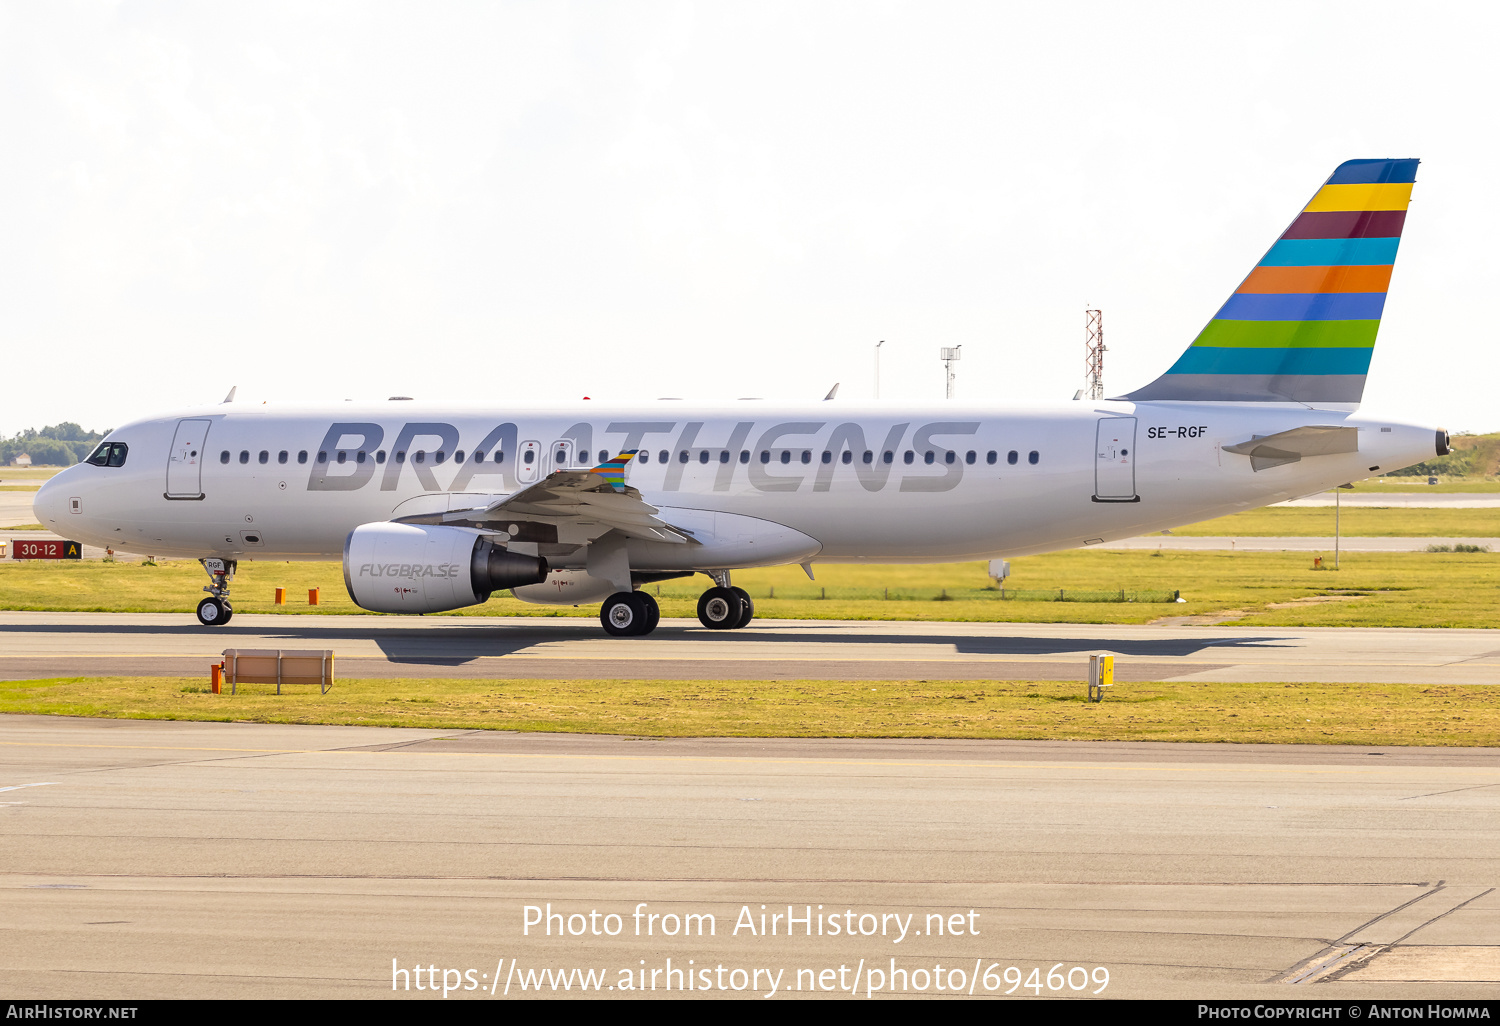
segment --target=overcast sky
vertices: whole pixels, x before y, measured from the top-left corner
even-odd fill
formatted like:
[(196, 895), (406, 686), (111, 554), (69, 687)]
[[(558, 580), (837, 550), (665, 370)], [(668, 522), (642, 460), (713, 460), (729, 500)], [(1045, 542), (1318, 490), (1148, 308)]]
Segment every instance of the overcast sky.
[(1366, 410), (1456, 430), (1500, 430), (1495, 299), (1497, 219), (1493, 8), (1477, 4), (821, 3), (742, 3), (4, 2), (0, 4), (0, 434), (69, 418), (99, 429), (179, 405), (218, 401), (235, 384), (241, 401), (377, 398), (400, 394), (435, 400), (819, 399), (838, 381), (841, 401), (872, 396), (874, 343), (882, 338), (881, 400), (941, 401), (940, 346), (963, 346), (958, 398), (993, 405), (1068, 400), (1083, 383), (1084, 308), (1105, 310), (1108, 395), (1141, 386), (1169, 366), (1338, 162), (1358, 156), (1423, 158), (1366, 393)]

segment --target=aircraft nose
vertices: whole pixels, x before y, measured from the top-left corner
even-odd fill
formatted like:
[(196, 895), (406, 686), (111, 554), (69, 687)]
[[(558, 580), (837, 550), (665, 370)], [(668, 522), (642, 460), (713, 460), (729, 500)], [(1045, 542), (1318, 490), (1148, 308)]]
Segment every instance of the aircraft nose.
[(59, 474), (43, 484), (39, 490), (33, 503), (33, 511), (39, 523), (54, 530), (58, 527), (67, 511), (68, 497), (66, 493), (67, 486), (58, 479), (65, 475)]

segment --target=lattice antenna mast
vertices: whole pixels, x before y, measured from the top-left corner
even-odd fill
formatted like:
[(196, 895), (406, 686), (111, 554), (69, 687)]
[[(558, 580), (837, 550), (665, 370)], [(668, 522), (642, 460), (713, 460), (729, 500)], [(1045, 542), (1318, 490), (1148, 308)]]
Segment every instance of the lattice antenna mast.
[(956, 347), (940, 347), (940, 358), (945, 365), (946, 381), (946, 397), (951, 400), (954, 395), (955, 379), (954, 363), (961, 359), (961, 346)]
[(1102, 311), (1097, 309), (1087, 309), (1086, 314), (1086, 324), (1087, 330), (1086, 353), (1088, 392), (1089, 400), (1100, 400), (1104, 399), (1103, 374), (1104, 353), (1108, 350), (1104, 343), (1102, 321)]

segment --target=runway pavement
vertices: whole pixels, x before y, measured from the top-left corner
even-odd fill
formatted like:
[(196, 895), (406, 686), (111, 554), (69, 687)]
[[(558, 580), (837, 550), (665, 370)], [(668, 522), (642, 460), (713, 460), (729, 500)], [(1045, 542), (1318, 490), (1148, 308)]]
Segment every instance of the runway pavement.
[(189, 614), (52, 613), (0, 611), (0, 679), (109, 675), (176, 675), (204, 677), (225, 648), (333, 649), (340, 678), (385, 677), (740, 679), (1086, 679), (1088, 654), (1108, 651), (1117, 655), (1117, 678), (1129, 680), (1276, 681), (1490, 684), (1500, 682), (1500, 637), (1492, 630), (1460, 629), (1210, 627), (1181, 623), (1139, 625), (759, 620), (740, 632), (709, 632), (694, 620), (664, 619), (653, 636), (630, 639), (608, 638), (594, 618), (488, 618), (237, 614), (226, 627), (204, 628)]
[(8, 998), (386, 997), (443, 1000), (428, 984), (452, 984), (448, 1000), (553, 996), (593, 994), (575, 972), (594, 970), (603, 988), (645, 984), (649, 996), (672, 996), (692, 978), (695, 994), (727, 990), (779, 1000), (870, 991), (1033, 998), (1028, 976), (1044, 996), (1090, 997), (1109, 972), (1101, 997), (1353, 999), (1493, 997), (1500, 974), (1499, 750), (966, 741), (698, 740), (0, 716), (0, 962)]

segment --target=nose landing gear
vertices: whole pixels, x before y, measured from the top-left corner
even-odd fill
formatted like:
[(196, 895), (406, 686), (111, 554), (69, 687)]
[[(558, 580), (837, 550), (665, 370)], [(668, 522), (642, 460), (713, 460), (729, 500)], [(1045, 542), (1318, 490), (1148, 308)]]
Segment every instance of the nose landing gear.
[(227, 624), (234, 614), (229, 599), (229, 586), (237, 567), (237, 561), (215, 558), (205, 558), (199, 560), (212, 583), (202, 589), (211, 595), (199, 603), (196, 611), (199, 622), (205, 626), (221, 626)]

